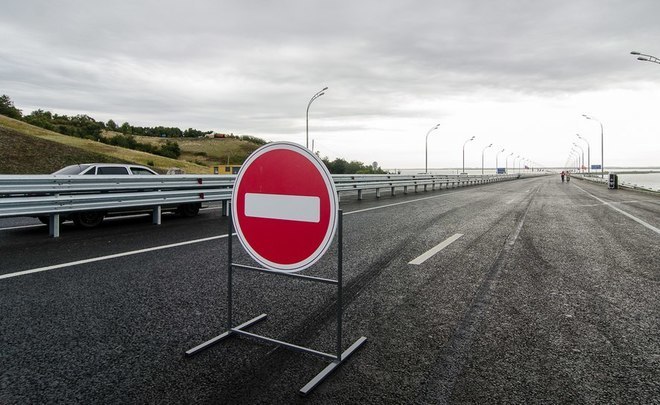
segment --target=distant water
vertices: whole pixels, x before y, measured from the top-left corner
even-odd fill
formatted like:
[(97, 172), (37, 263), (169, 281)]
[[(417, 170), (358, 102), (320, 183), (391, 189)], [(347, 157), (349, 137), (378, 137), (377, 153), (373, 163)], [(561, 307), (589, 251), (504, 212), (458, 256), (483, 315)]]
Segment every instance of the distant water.
[[(462, 169), (443, 168), (439, 169), (428, 169), (429, 174), (438, 175), (457, 175), (461, 173)], [(423, 168), (421, 169), (392, 169), (387, 171), (394, 174), (396, 173), (406, 175), (421, 174), (425, 173)], [(465, 171), (468, 175), (481, 175), (482, 173), (481, 169), (466, 168)], [(497, 172), (493, 169), (485, 168), (483, 172), (484, 175), (493, 175)], [(509, 174), (516, 174), (519, 172), (517, 168), (515, 169), (509, 168)], [(521, 168), (519, 173), (527, 173), (530, 171)]]
[(660, 191), (660, 172), (647, 173), (639, 174), (628, 174), (624, 172), (622, 173), (617, 173), (619, 183), (657, 191)]
[[(660, 191), (660, 169), (656, 168), (637, 168), (633, 169), (627, 168), (617, 168), (607, 169), (605, 170), (610, 170), (618, 175), (619, 183), (627, 185), (656, 191)], [(455, 175), (460, 173), (462, 169), (452, 169), (446, 168), (444, 169), (429, 169), (429, 174), (447, 175), (451, 174)], [(424, 169), (400, 169), (398, 170), (390, 170), (391, 173), (397, 173), (410, 175), (423, 173)], [(465, 169), (469, 175), (481, 175), (481, 169)], [(484, 169), (484, 175), (491, 175), (495, 174), (495, 170), (491, 169)], [(514, 174), (518, 173), (518, 168), (509, 168), (509, 173)], [(625, 173), (631, 171), (639, 172), (642, 171), (650, 171), (647, 173)], [(521, 169), (520, 173), (529, 173), (529, 170)]]

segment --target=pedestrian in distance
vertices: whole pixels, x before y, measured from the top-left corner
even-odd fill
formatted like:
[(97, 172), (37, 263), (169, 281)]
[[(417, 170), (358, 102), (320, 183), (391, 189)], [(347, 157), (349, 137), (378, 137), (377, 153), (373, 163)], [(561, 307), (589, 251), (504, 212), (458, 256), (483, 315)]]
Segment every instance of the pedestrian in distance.
[(570, 182), (570, 171), (567, 171), (566, 174), (566, 181), (569, 182)]
[(563, 171), (562, 170), (561, 175), (560, 173), (562, 183), (564, 182), (565, 178), (565, 172)]

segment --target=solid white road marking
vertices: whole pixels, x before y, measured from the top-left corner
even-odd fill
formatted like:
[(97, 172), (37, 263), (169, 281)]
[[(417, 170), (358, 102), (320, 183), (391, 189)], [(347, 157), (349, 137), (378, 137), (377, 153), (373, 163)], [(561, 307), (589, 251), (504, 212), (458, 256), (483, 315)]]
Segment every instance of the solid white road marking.
[(464, 234), (455, 234), (433, 248), (411, 261), (409, 264), (416, 265), (420, 265), (428, 259), (442, 250), (461, 237)]
[(34, 224), (32, 225), (27, 225), (8, 227), (0, 228), (0, 231), (8, 230), (25, 229), (39, 227), (44, 227), (48, 225), (40, 224)]
[(246, 217), (254, 217), (272, 219), (318, 223), (320, 220), (320, 198), (316, 196), (309, 196), (287, 195), (255, 193), (246, 193), (244, 209)]
[(574, 186), (598, 201), (612, 209), (620, 213), (637, 222), (647, 228), (659, 234), (660, 234), (660, 229), (655, 227), (640, 219), (612, 205), (612, 203), (609, 203), (597, 197), (583, 189), (578, 186)]
[[(96, 262), (115, 258), (128, 256), (153, 251), (161, 250), (185, 245), (198, 243), (217, 239), (226, 238), (227, 234), (217, 236), (177, 243), (121, 253), (93, 258), (50, 266), (0, 275), (0, 279), (3, 279), (57, 269), (64, 268), (81, 264)], [(435, 196), (427, 197), (374, 207), (343, 213), (345, 215), (355, 214), (380, 209), (426, 200), (444, 197), (449, 195), (458, 193), (458, 191)]]
[(83, 264), (95, 262), (122, 257), (143, 253), (187, 245), (214, 240), (228, 237), (227, 234), (187, 241), (132, 251), (103, 256), (87, 259), (55, 265), (43, 267), (6, 274), (0, 275), (0, 279), (4, 279), (9, 278), (46, 271)]

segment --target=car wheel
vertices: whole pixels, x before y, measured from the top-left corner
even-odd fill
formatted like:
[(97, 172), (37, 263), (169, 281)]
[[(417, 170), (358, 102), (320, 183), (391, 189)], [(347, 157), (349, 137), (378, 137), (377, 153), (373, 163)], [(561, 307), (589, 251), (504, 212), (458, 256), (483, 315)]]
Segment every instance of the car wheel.
[(92, 228), (98, 226), (102, 222), (105, 215), (103, 212), (96, 212), (93, 211), (89, 212), (83, 212), (74, 214), (72, 219), (76, 226), (83, 228)]
[(177, 213), (182, 216), (185, 217), (193, 217), (197, 215), (198, 215), (200, 208), (200, 204), (196, 203), (192, 203), (190, 204), (186, 204), (180, 205), (177, 209)]

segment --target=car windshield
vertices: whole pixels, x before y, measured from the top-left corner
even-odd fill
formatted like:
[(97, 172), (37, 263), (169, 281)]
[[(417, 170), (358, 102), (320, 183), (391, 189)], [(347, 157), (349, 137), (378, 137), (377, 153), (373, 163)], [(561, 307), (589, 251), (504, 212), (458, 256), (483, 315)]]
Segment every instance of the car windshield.
[(70, 165), (72, 166), (67, 166), (53, 173), (53, 174), (60, 175), (75, 175), (79, 174), (91, 166), (92, 165)]

